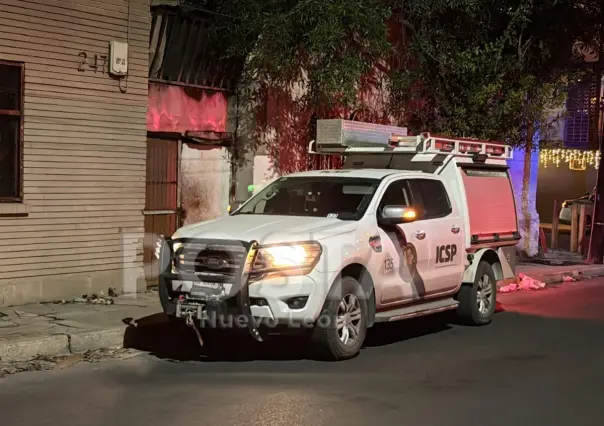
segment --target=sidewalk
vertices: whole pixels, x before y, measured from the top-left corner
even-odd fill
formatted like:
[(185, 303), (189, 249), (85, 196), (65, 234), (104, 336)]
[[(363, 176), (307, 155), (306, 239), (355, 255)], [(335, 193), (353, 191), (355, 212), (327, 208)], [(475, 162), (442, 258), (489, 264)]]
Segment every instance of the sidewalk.
[[(163, 315), (156, 290), (140, 294), (98, 299), (96, 304), (82, 299), (60, 303), (46, 303), (0, 308), (0, 362), (26, 361), (39, 357), (55, 357), (83, 353), (94, 350), (109, 348), (129, 348), (151, 352), (160, 357), (175, 359), (190, 359), (196, 357), (199, 347), (193, 333), (184, 326), (172, 323)], [(604, 265), (588, 265), (554, 266), (524, 263), (517, 266), (516, 271), (552, 286), (563, 281), (565, 276), (571, 276), (578, 280), (604, 275)]]
[(151, 316), (162, 312), (157, 292), (151, 291), (146, 293), (110, 298), (101, 298), (95, 300), (78, 299), (66, 302), (33, 304), (14, 307), (0, 307), (0, 361), (5, 362), (29, 360), (41, 356), (50, 357), (83, 353), (90, 350), (123, 346), (128, 324), (135, 320)]

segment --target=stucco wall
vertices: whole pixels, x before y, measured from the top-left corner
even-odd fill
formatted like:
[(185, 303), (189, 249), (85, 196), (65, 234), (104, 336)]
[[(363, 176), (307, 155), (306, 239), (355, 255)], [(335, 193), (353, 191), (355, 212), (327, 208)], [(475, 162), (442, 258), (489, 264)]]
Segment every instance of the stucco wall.
[(198, 145), (185, 143), (182, 147), (181, 168), (182, 183), (181, 190), (182, 206), (185, 212), (184, 219), (185, 225), (226, 215), (229, 202), (230, 166), (228, 152), (225, 148), (212, 148), (202, 147)]

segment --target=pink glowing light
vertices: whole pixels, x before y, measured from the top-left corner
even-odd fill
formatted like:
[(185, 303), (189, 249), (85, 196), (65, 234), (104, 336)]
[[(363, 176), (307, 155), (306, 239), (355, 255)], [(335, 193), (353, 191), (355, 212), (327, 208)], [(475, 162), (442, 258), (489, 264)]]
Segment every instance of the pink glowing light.
[(205, 90), (158, 84), (150, 84), (148, 94), (147, 131), (184, 133), (188, 131), (204, 131), (225, 132), (227, 117), (227, 98), (223, 92), (212, 92)]

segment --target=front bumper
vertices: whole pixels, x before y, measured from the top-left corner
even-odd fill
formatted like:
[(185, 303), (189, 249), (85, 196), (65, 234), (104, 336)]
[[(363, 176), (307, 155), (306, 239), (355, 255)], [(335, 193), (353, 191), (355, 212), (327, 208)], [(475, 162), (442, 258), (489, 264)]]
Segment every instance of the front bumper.
[(289, 328), (312, 327), (320, 314), (327, 292), (327, 286), (323, 285), (322, 274), (313, 271), (310, 275), (285, 277), (272, 277), (260, 279), (252, 279), (248, 274), (248, 263), (254, 261), (254, 252), (256, 245), (253, 243), (246, 246), (246, 263), (234, 281), (224, 283), (221, 290), (217, 291), (207, 284), (207, 278), (194, 274), (178, 274), (172, 267), (173, 253), (168, 239), (167, 246), (160, 253), (160, 263), (164, 272), (160, 274), (160, 296), (164, 310), (167, 314), (180, 318), (192, 317), (198, 320), (202, 326), (222, 328), (246, 328), (255, 339), (262, 341), (258, 330), (262, 326), (274, 327), (283, 326)]
[[(325, 293), (321, 284), (316, 281), (312, 276), (304, 276), (272, 278), (257, 281), (247, 284), (250, 313), (255, 318), (261, 320), (262, 325), (279, 324), (295, 327), (307, 324), (311, 326), (318, 316), (325, 300)], [(204, 312), (201, 314), (205, 320), (217, 312), (234, 316), (244, 314), (245, 309), (238, 305), (236, 294), (222, 300), (218, 303), (208, 298), (192, 296), (193, 288), (200, 282), (191, 280), (183, 280), (175, 275), (163, 275), (160, 279), (160, 285), (165, 288), (174, 305), (170, 315), (176, 315), (176, 309), (181, 297), (180, 304), (202, 305), (202, 311), (208, 310), (209, 314)]]

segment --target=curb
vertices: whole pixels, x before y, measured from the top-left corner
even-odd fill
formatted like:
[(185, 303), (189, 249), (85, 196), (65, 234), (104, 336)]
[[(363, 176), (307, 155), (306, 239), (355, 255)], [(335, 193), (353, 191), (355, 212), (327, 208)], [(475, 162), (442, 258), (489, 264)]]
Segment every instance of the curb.
[(24, 338), (17, 340), (8, 340), (4, 342), (0, 341), (0, 362), (10, 362), (27, 361), (41, 356), (50, 357), (60, 356), (72, 354), (80, 354), (90, 350), (94, 350), (106, 348), (122, 348), (125, 330), (125, 326), (119, 326), (106, 329), (78, 332), (70, 334), (61, 334), (49, 336), (40, 336)]
[(570, 269), (566, 271), (547, 274), (539, 275), (534, 275), (530, 277), (539, 280), (543, 282), (547, 285), (551, 285), (563, 283), (565, 278), (569, 276), (578, 280), (581, 279), (589, 279), (604, 276), (604, 266), (590, 270)]
[(77, 354), (85, 352), (89, 350), (94, 350), (106, 348), (122, 347), (124, 338), (125, 328), (124, 326), (113, 327), (113, 328), (75, 333), (69, 335), (70, 345), (70, 352), (73, 354)]
[(58, 335), (42, 336), (18, 339), (19, 340), (11, 340), (4, 342), (0, 342), (0, 361), (25, 361), (33, 359), (40, 356), (46, 356), (51, 357), (65, 355), (69, 354), (69, 336), (64, 334)]

